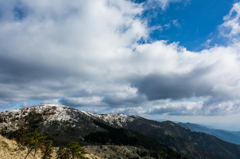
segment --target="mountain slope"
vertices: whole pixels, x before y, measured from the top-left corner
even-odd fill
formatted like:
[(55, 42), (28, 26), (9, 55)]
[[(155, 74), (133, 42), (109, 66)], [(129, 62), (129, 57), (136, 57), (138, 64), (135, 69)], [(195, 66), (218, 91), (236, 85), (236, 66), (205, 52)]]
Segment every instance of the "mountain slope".
[(51, 105), (41, 105), (9, 111), (0, 112), (0, 130), (1, 134), (8, 135), (9, 137), (14, 136), (14, 131), (24, 122), (28, 123), (32, 128), (37, 130), (47, 136), (52, 140), (53, 140), (56, 146), (68, 143), (71, 141), (79, 141), (82, 145), (103, 144), (131, 145), (133, 146), (147, 148), (152, 155), (156, 155), (166, 158), (182, 158), (184, 157), (198, 159), (202, 158), (221, 159), (221, 158), (236, 159), (240, 158), (240, 147), (236, 145), (225, 142), (213, 136), (203, 133), (193, 132), (174, 123), (169, 121), (161, 122), (150, 120), (137, 116), (132, 116), (121, 114), (97, 114), (79, 110), (60, 105)]
[(234, 132), (222, 130), (212, 129), (196, 124), (190, 123), (176, 123), (181, 126), (189, 129), (196, 132), (202, 132), (215, 136), (220, 139), (225, 141), (228, 142), (240, 145), (240, 136), (239, 136)]
[(54, 141), (55, 141), (56, 145), (60, 145), (65, 143), (69, 143), (71, 141), (76, 141), (85, 140), (82, 138), (92, 132), (105, 131), (101, 128), (100, 128), (93, 123), (93, 119), (82, 112), (78, 110), (66, 106), (58, 105), (39, 105), (37, 106), (29, 107), (10, 111), (0, 112), (0, 124), (1, 134), (10, 136), (13, 135), (9, 132), (15, 133), (14, 132), (20, 125), (22, 121), (26, 122), (41, 133), (46, 134)]
[[(11, 158), (18, 159), (24, 159), (27, 153), (27, 151), (26, 147), (23, 147), (19, 148), (16, 142), (17, 141), (7, 139), (4, 137), (0, 135), (0, 158), (3, 159), (13, 159)], [(41, 155), (42, 156), (40, 152), (38, 152), (35, 157), (37, 159), (41, 159)], [(33, 153), (28, 156), (28, 159), (34, 159)]]
[(144, 149), (148, 150), (146, 155), (150, 157), (161, 158), (172, 158), (170, 159), (185, 158), (172, 150), (151, 139), (146, 136), (130, 130), (116, 128), (105, 124), (101, 122), (97, 122), (96, 119), (91, 116), (86, 112), (60, 105), (39, 105), (37, 106), (31, 107), (10, 111), (0, 112), (0, 120), (1, 118), (0, 127), (1, 133), (10, 136), (8, 137), (13, 137), (16, 129), (17, 130), (23, 121), (29, 124), (33, 130), (31, 131), (37, 130), (45, 135), (54, 142), (55, 146), (66, 144), (72, 141), (76, 141), (83, 145), (107, 144), (128, 145), (134, 146), (140, 150)]
[(191, 130), (182, 127), (170, 121), (160, 122), (145, 119), (141, 117), (135, 116), (131, 116), (111, 114), (98, 114), (88, 113), (95, 118), (102, 121), (114, 126), (133, 130), (143, 134), (174, 150), (175, 151), (189, 158), (202, 158), (206, 157), (213, 158), (231, 158), (235, 159), (240, 158), (240, 147), (236, 145), (229, 143), (223, 141), (213, 136), (203, 133), (192, 132)]

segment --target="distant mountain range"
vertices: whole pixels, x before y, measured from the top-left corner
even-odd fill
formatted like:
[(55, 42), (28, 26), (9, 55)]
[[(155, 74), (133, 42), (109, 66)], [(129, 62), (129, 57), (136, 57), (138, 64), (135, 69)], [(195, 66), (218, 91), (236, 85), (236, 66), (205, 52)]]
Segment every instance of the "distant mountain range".
[[(214, 136), (204, 133), (191, 131), (191, 130), (169, 121), (159, 122), (143, 118), (138, 116), (119, 114), (99, 114), (82, 111), (72, 108), (66, 106), (45, 104), (46, 105), (41, 105), (30, 107), (9, 111), (0, 112), (0, 132), (1, 134), (10, 138), (14, 136), (14, 132), (18, 129), (20, 124), (24, 122), (30, 125), (32, 129), (37, 130), (45, 135), (54, 142), (55, 146), (65, 144), (71, 141), (76, 141), (83, 145), (126, 145), (135, 146), (138, 150), (144, 149), (145, 153), (143, 154), (154, 158), (178, 158), (201, 159), (240, 159), (240, 146), (226, 142)], [(142, 155), (139, 151), (139, 158)]]
[(181, 126), (189, 129), (196, 132), (203, 132), (214, 136), (225, 141), (236, 144), (240, 145), (240, 132), (234, 131), (230, 131), (215, 129), (209, 128), (201, 125), (190, 123), (184, 123), (178, 122), (180, 123), (176, 123)]

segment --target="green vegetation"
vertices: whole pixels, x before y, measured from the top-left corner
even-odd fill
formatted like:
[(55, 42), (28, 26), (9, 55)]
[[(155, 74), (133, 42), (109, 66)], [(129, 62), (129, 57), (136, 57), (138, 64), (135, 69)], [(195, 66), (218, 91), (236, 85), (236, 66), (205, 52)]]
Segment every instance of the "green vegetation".
[(76, 142), (72, 142), (70, 143), (66, 146), (60, 146), (60, 147), (57, 153), (57, 159), (73, 159), (77, 158), (82, 159), (88, 159), (82, 155), (84, 154), (88, 154), (87, 153), (84, 149), (85, 148), (80, 147), (80, 145)]
[(44, 144), (44, 138), (45, 140), (46, 136), (44, 136), (36, 131), (33, 131), (35, 132), (29, 134), (29, 135), (26, 139), (26, 145), (28, 149), (28, 153), (25, 158), (26, 159), (27, 157), (31, 152), (33, 150), (35, 151), (34, 156), (35, 156), (38, 149), (40, 149), (40, 146)]

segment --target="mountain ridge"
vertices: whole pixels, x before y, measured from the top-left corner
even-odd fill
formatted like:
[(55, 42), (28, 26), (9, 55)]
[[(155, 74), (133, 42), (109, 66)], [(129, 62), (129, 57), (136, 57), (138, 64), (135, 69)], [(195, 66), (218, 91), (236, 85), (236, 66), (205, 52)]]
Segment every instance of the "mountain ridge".
[[(14, 136), (14, 130), (18, 130), (19, 126), (18, 124), (20, 120), (25, 122), (33, 127), (38, 131), (46, 136), (55, 143), (55, 146), (58, 146), (66, 144), (72, 141), (78, 141), (82, 146), (91, 145), (95, 145), (114, 144), (121, 145), (123, 144), (138, 147), (139, 150), (144, 150), (144, 154), (139, 152), (139, 155), (148, 156), (152, 156), (164, 158), (169, 158), (173, 159), (178, 158), (184, 158), (184, 157), (167, 147), (139, 133), (129, 130), (116, 128), (112, 126), (107, 125), (102, 122), (97, 123), (95, 119), (90, 116), (97, 115), (95, 114), (89, 113), (68, 107), (60, 105), (39, 105), (37, 106), (29, 107), (11, 111), (0, 112), (1, 120), (7, 122), (0, 122), (0, 129), (2, 134), (4, 133), (10, 137)], [(122, 120), (118, 120), (123, 123), (128, 116), (124, 115), (120, 115)], [(7, 125), (7, 129), (3, 129), (3, 125)]]
[[(79, 110), (62, 105), (48, 104), (34, 106), (10, 111), (0, 112), (0, 127), (1, 133), (5, 133), (10, 134), (19, 127), (18, 123), (21, 119), (32, 125), (40, 132), (46, 135), (57, 144), (61, 145), (70, 141), (77, 141), (84, 145), (94, 142), (100, 144), (114, 143), (115, 142), (119, 144), (119, 141), (114, 141), (114, 133), (124, 129), (122, 134), (117, 134), (124, 139), (130, 137), (129, 139), (136, 137), (139, 133), (158, 142), (159, 144), (164, 145), (168, 148), (174, 150), (169, 154), (176, 152), (188, 158), (200, 159), (201, 158), (217, 158), (215, 159), (226, 158), (235, 159), (240, 158), (240, 147), (236, 145), (225, 142), (213, 136), (203, 133), (192, 132), (192, 131), (176, 124), (170, 121), (159, 122), (146, 119), (140, 116), (120, 114), (97, 114)], [(154, 143), (154, 141), (147, 139), (142, 140), (139, 137), (131, 141), (138, 141), (133, 144), (146, 144), (151, 147), (152, 145), (146, 142), (147, 141)], [(107, 138), (103, 140), (93, 137), (93, 133), (100, 138)], [(168, 150), (166, 148), (162, 147), (162, 149)], [(126, 142), (132, 144), (132, 143)]]
[(189, 129), (196, 132), (202, 132), (215, 136), (220, 139), (225, 141), (228, 142), (240, 145), (240, 136), (237, 134), (240, 132), (233, 132), (225, 130), (216, 129), (210, 128), (200, 125), (192, 123), (184, 123), (178, 122), (180, 123), (176, 123), (179, 125)]

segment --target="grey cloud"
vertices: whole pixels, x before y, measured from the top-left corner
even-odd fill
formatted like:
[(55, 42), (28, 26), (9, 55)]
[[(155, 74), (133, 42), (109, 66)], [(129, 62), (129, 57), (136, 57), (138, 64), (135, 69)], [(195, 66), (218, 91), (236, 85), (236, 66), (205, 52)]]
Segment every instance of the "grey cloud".
[(94, 106), (107, 106), (113, 108), (117, 108), (132, 107), (136, 107), (147, 101), (146, 96), (142, 95), (138, 95), (133, 97), (120, 97), (117, 95), (113, 93), (111, 94), (103, 96), (105, 97), (90, 96), (72, 97), (64, 98), (58, 101), (62, 104), (74, 107)]
[(59, 99), (52, 99), (50, 100), (44, 100), (40, 103), (43, 104), (60, 104), (59, 100), (60, 101)]
[[(108, 72), (108, 66), (115, 57), (111, 57), (115, 49), (119, 47), (123, 47), (137, 37), (145, 35), (145, 29), (138, 19), (133, 17), (141, 12), (141, 5), (132, 5), (125, 1), (113, 1), (108, 3), (104, 0), (95, 2), (83, 1), (75, 1), (70, 3), (63, 1), (58, 1), (58, 5), (51, 5), (52, 2), (44, 3), (42, 1), (34, 2), (28, 1), (18, 1), (22, 4), (16, 8), (16, 1), (8, 1), (1, 2), (0, 9), (4, 14), (0, 14), (6, 19), (0, 21), (1, 35), (0, 42), (0, 84), (1, 86), (0, 95), (2, 99), (12, 101), (32, 99), (39, 99), (44, 100), (59, 97), (74, 97), (104, 94), (111, 92), (108, 87), (103, 90), (96, 85), (107, 86), (107, 80), (111, 80), (112, 76), (105, 79), (107, 75), (115, 76)], [(126, 26), (132, 28), (121, 34), (115, 31), (120, 26)], [(26, 11), (25, 7), (32, 11), (23, 21)], [(96, 14), (93, 12), (103, 12), (108, 12), (104, 15)], [(13, 18), (16, 13), (22, 15), (17, 15), (19, 19), (17, 20)], [(117, 4), (109, 7), (105, 4), (115, 3)], [(118, 11), (114, 10), (113, 6), (119, 6)], [(118, 21), (110, 19), (118, 17)], [(80, 10), (85, 13), (76, 12)], [(99, 5), (92, 5), (97, 2)], [(139, 31), (133, 28), (137, 27)], [(113, 82), (115, 85), (119, 82)]]
[(213, 116), (218, 115), (224, 115), (235, 114), (240, 112), (240, 103), (239, 99), (235, 99), (217, 98), (209, 98), (209, 99), (203, 102), (202, 110), (201, 108), (203, 114), (206, 115), (206, 114), (209, 115)]
[(5, 109), (13, 107), (15, 104), (15, 103), (11, 101), (1, 100), (0, 101), (0, 109)]
[[(239, 96), (239, 64), (238, 45), (212, 48), (198, 53), (189, 51), (175, 43), (169, 44), (165, 41), (158, 41), (146, 44), (137, 44), (138, 39), (146, 39), (149, 35), (149, 29), (145, 21), (138, 17), (145, 11), (141, 4), (133, 4), (126, 0), (113, 1), (107, 1), (115, 4), (107, 6), (106, 0), (88, 1), (75, 1), (67, 2), (63, 0), (58, 1), (59, 5), (52, 5), (53, 1), (49, 2), (25, 0), (23, 6), (27, 6), (32, 12), (21, 13), (25, 8), (21, 6), (19, 12), (20, 20), (14, 20), (14, 13), (15, 1), (0, 1), (0, 12), (4, 12), (0, 18), (0, 95), (1, 107), (10, 105), (16, 101), (21, 101), (38, 99), (44, 102), (58, 102), (72, 107), (89, 106), (98, 106), (114, 108), (120, 107), (129, 112), (135, 111), (126, 107), (138, 108), (139, 105), (144, 109), (149, 106), (157, 106), (167, 104), (156, 101), (160, 99), (168, 99), (172, 101), (180, 99), (188, 99), (192, 97), (206, 97), (210, 99), (202, 104), (204, 109), (197, 109), (203, 114), (215, 111), (219, 113), (224, 111), (216, 106), (221, 103), (232, 101), (233, 111), (238, 104), (236, 100)], [(196, 113), (193, 109), (187, 111), (185, 105), (178, 109), (156, 107), (156, 113), (171, 113), (192, 114)], [(51, 100), (62, 98), (62, 100)], [(121, 27), (125, 28), (119, 31)]]
[(115, 113), (118, 113), (132, 115), (141, 115), (146, 113), (146, 108), (140, 107), (130, 107), (126, 108), (120, 108), (115, 111)]
[(104, 102), (103, 104), (102, 102), (102, 98), (100, 97), (95, 96), (91, 97), (93, 96), (88, 97), (84, 96), (86, 97), (67, 97), (60, 100), (59, 99), (59, 103), (61, 103), (61, 104), (70, 106), (75, 107), (91, 106), (105, 106)]
[(65, 105), (73, 107), (76, 107), (87, 106), (82, 104), (82, 103), (72, 101), (65, 98), (62, 99), (58, 101), (63, 105)]
[(112, 95), (108, 95), (104, 97), (102, 101), (103, 102), (112, 107), (128, 107), (133, 106), (135, 107), (140, 105), (147, 100), (146, 97), (147, 96), (142, 95), (138, 95), (135, 97), (124, 98), (124, 99), (117, 97), (119, 96)]
[(196, 115), (201, 116), (224, 116), (232, 114), (236, 114), (240, 112), (240, 101), (238, 100), (217, 100), (213, 98), (210, 98), (200, 102), (170, 102), (156, 106), (154, 106), (148, 110), (145, 114), (156, 115), (160, 115), (165, 114), (169, 115), (182, 116), (192, 116)]
[(166, 99), (170, 99), (174, 100), (186, 98), (197, 97), (205, 97), (214, 95), (213, 89), (213, 85), (209, 85), (211, 84), (206, 81), (205, 81), (201, 78), (211, 70), (211, 68), (200, 68), (202, 69), (197, 69), (190, 72), (191, 73), (179, 74), (162, 75), (160, 74), (152, 74), (142, 77), (138, 77), (136, 81), (132, 81), (132, 85), (137, 88), (139, 93), (144, 94), (148, 97), (149, 100)]
[(161, 114), (176, 115), (182, 116), (183, 115), (203, 115), (202, 113), (198, 112), (198, 114), (195, 113), (195, 111), (188, 111), (186, 107), (177, 107), (179, 108), (173, 107), (169, 107), (165, 108), (158, 108), (152, 109), (152, 111), (146, 114), (153, 114), (151, 115)]

